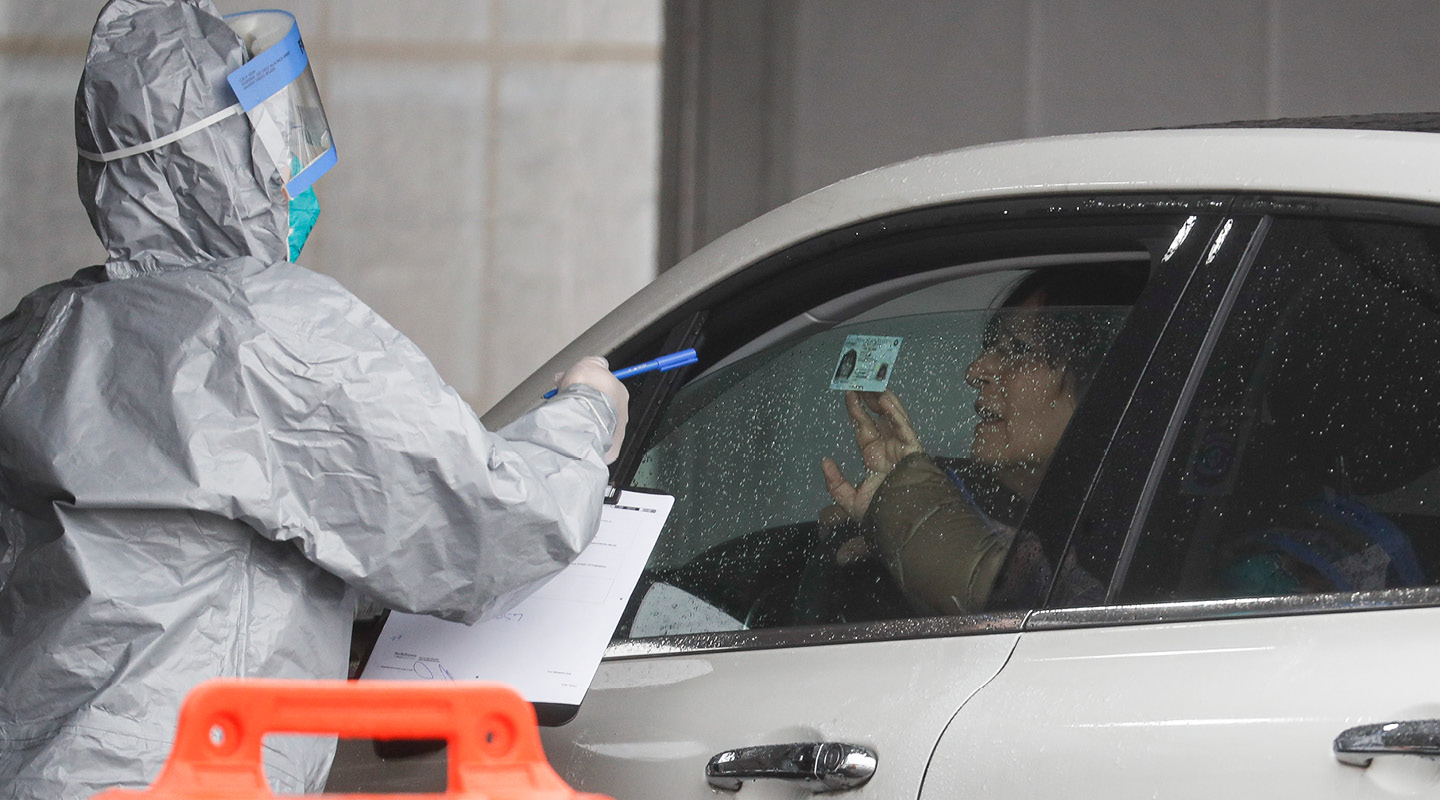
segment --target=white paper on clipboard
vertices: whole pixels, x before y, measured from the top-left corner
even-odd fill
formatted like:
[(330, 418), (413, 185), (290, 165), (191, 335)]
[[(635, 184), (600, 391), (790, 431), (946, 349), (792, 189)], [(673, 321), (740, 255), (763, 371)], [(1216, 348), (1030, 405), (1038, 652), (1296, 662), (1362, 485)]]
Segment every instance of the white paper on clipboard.
[(596, 537), (575, 561), (502, 616), (468, 626), (421, 615), (391, 612), (361, 679), (414, 680), (493, 680), (510, 684), (530, 702), (580, 704), (675, 500), (669, 495), (622, 491), (615, 504), (605, 505)]

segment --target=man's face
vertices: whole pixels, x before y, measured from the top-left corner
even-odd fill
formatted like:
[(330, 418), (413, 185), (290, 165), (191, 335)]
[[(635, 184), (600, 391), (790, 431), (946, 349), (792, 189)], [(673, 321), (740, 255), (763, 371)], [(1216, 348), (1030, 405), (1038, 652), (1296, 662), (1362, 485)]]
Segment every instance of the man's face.
[(1001, 467), (1023, 467), (1041, 470), (1048, 462), (1077, 405), (1074, 389), (1063, 368), (1050, 365), (1041, 353), (1039, 327), (1043, 323), (1037, 312), (1022, 307), (997, 312), (1002, 315), (987, 334), (983, 349), (966, 370), (966, 382), (980, 392), (974, 406), (980, 419), (976, 424), (971, 456), (978, 461)]

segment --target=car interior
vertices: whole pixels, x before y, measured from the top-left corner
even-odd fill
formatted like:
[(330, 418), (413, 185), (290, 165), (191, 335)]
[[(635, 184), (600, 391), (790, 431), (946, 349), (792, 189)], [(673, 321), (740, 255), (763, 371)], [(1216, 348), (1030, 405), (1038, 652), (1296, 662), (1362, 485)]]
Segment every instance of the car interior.
[[(927, 453), (965, 455), (974, 423), (973, 392), (964, 382), (965, 366), (978, 350), (982, 326), (1009, 287), (1033, 269), (1064, 265), (1078, 269), (1129, 264), (1147, 265), (1159, 259), (1155, 247), (1133, 249), (1011, 257), (961, 264), (876, 282), (815, 305), (764, 332), (711, 365), (678, 392), (660, 421), (632, 485), (677, 494), (677, 506), (616, 634), (623, 638), (722, 630), (910, 618), (920, 613), (902, 596), (884, 566), (872, 557), (838, 570), (834, 563), (835, 544), (825, 542), (816, 522), (817, 513), (828, 501), (818, 467), (820, 459), (854, 450), (854, 441), (838, 396), (819, 380), (801, 386), (799, 375), (829, 375), (844, 335), (857, 331), (903, 336), (905, 342), (892, 387), (905, 398), (918, 430), (926, 431)], [(735, 430), (735, 441), (716, 440), (715, 432)], [(676, 443), (691, 451), (680, 457), (666, 452)], [(757, 451), (746, 448), (756, 438), (766, 443)]]
[(1440, 264), (1431, 231), (1376, 224), (1291, 220), (1276, 226), (1251, 278), (1246, 302), (1235, 310), (1190, 414), (1121, 598), (1130, 602), (1366, 590), (1426, 585), (1440, 577), (1440, 512), (1432, 499), (1440, 485), (1440, 432), (1433, 422), (1440, 413), (1440, 375), (1432, 368), (1440, 354)]

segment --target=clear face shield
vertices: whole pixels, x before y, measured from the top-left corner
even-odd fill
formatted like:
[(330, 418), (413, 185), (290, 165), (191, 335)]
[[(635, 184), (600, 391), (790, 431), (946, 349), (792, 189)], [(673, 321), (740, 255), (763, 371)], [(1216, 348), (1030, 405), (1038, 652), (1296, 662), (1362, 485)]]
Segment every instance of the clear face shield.
[(336, 151), (295, 17), (287, 12), (276, 10), (263, 10), (226, 15), (225, 20), (241, 38), (252, 58), (230, 75), (228, 79), (259, 140), (281, 171), (287, 192), (292, 200), (300, 197), (322, 175), (336, 163)]
[(250, 58), (245, 64), (227, 76), (238, 102), (189, 125), (149, 141), (104, 152), (78, 151), (79, 157), (104, 163), (149, 152), (184, 138), (239, 113), (247, 114), (255, 136), (282, 175), (289, 200), (289, 260), (294, 262), (319, 217), (319, 203), (311, 185), (336, 163), (337, 155), (296, 20), (289, 12), (272, 10), (237, 13), (224, 18), (246, 47)]

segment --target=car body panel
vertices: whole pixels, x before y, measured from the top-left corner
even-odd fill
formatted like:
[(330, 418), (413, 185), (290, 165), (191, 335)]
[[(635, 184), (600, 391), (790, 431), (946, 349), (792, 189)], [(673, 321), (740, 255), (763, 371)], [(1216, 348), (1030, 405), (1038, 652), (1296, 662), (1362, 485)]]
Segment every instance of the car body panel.
[[(541, 729), (546, 751), (556, 769), (579, 789), (620, 797), (713, 798), (729, 794), (710, 788), (703, 770), (712, 756), (732, 748), (801, 742), (840, 742), (870, 747), (879, 759), (873, 779), (844, 795), (859, 800), (916, 797), (930, 751), (958, 708), (1001, 669), (1017, 639), (1017, 633), (984, 633), (967, 636), (745, 651), (696, 653), (604, 661), (575, 719), (561, 727)], [(807, 790), (775, 780), (744, 783), (739, 795), (748, 798), (810, 796)]]
[(1337, 734), (1354, 725), (1440, 717), (1433, 665), (1440, 659), (1440, 642), (1432, 633), (1440, 624), (1440, 607), (1084, 628), (1026, 632), (1002, 673), (967, 704), (939, 744), (920, 796), (924, 800), (985, 796), (1095, 798), (1153, 797), (1158, 786), (1171, 798), (1263, 797), (1372, 798), (1440, 793), (1440, 762), (1416, 756), (1379, 756), (1368, 769), (1341, 764), (1330, 749)]

